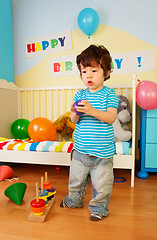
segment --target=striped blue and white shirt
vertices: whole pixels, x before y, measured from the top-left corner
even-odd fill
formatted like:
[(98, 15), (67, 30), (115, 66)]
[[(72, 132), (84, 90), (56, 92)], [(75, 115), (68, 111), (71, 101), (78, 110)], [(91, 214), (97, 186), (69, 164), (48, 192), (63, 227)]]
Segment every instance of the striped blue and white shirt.
[[(74, 145), (74, 149), (81, 153), (86, 154), (87, 154), (99, 157), (104, 158), (113, 156), (114, 152), (114, 132), (112, 124), (110, 124), (103, 122), (92, 116), (90, 116), (84, 113), (76, 124), (75, 127), (74, 139), (75, 139)], [(77, 92), (75, 95), (73, 100), (74, 102), (81, 99), (85, 99), (89, 101), (89, 102), (93, 107), (102, 111), (107, 111), (107, 108), (112, 107), (118, 109), (119, 99), (118, 97), (115, 93), (114, 89), (104, 86), (103, 89), (93, 93), (90, 93), (88, 89), (83, 89)]]

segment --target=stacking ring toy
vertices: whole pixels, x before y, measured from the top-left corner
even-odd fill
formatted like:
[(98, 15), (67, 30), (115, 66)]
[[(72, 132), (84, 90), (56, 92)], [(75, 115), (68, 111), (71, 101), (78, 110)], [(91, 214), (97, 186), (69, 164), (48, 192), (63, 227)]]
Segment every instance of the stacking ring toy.
[[(120, 183), (121, 182), (125, 182), (126, 180), (126, 178), (122, 177), (114, 177), (114, 182)], [(118, 180), (115, 180), (116, 179)]]

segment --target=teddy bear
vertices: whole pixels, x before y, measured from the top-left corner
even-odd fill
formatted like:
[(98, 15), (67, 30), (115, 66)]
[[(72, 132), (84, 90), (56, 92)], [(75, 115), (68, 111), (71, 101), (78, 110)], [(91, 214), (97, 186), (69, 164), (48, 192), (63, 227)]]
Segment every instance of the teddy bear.
[(128, 100), (127, 97), (126, 97), (122, 95), (118, 95), (119, 99), (119, 104), (117, 112), (117, 117), (114, 123), (113, 124), (115, 140), (115, 142), (120, 141), (128, 141), (130, 140), (132, 135), (130, 129), (129, 131), (129, 126), (127, 124), (131, 119), (130, 105)]

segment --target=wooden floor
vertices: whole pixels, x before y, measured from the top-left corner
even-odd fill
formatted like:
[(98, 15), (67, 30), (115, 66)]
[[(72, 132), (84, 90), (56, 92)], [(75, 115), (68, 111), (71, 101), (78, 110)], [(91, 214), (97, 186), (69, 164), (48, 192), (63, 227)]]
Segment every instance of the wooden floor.
[[(114, 183), (113, 191), (109, 205), (110, 215), (97, 222), (93, 222), (89, 220), (90, 213), (88, 209), (88, 203), (91, 197), (90, 184), (88, 188), (84, 207), (80, 209), (59, 208), (59, 205), (61, 201), (67, 193), (68, 185), (68, 167), (62, 167), (58, 172), (54, 166), (17, 164), (12, 164), (11, 166), (14, 171), (14, 177), (19, 177), (19, 180), (5, 181), (0, 183), (0, 239), (5, 240), (36, 240), (40, 239), (44, 240), (48, 239), (61, 240), (86, 240), (91, 239), (96, 240), (100, 239), (114, 240), (118, 239), (123, 240), (153, 240), (157, 239), (157, 174), (153, 173), (149, 174), (149, 178), (142, 180), (144, 179), (135, 178), (135, 188), (130, 188), (130, 174), (129, 170), (115, 170), (115, 176), (124, 177), (128, 180), (122, 183)], [(40, 181), (41, 176), (43, 176), (46, 170), (48, 173), (48, 179), (57, 192), (55, 202), (44, 223), (29, 222), (27, 219), (31, 211), (30, 206), (30, 201), (35, 198), (35, 183)], [(16, 182), (23, 182), (27, 184), (27, 188), (21, 206), (19, 206), (5, 196), (4, 192), (6, 188)]]

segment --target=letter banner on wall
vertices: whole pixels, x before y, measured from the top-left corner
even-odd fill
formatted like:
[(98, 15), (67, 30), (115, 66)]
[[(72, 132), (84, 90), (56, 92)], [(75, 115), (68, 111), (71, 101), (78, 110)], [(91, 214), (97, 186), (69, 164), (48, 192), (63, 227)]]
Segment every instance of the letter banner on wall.
[[(155, 54), (153, 49), (149, 50), (144, 50), (129, 52), (111, 54), (112, 58), (112, 70), (113, 70), (112, 74), (124, 74), (137, 72), (154, 71), (156, 70)], [(76, 56), (63, 56), (65, 57), (50, 58), (50, 77), (68, 76), (77, 75), (79, 74), (76, 63)]]
[(71, 31), (69, 30), (67, 31), (66, 31), (58, 33), (46, 35), (25, 40), (25, 56), (27, 57), (31, 57), (42, 56), (40, 55), (55, 53), (72, 49), (71, 40)]
[(65, 76), (71, 76), (78, 75), (79, 73), (78, 68), (77, 70), (76, 60), (76, 56), (72, 55), (74, 56), (67, 56), (55, 58), (54, 56), (54, 58), (50, 58), (50, 77)]
[(112, 58), (112, 67), (113, 73), (111, 74), (118, 74), (129, 73), (138, 72), (155, 71), (156, 69), (155, 54), (154, 49), (150, 49), (148, 50), (142, 50), (138, 51), (128, 52), (121, 53), (111, 54)]

